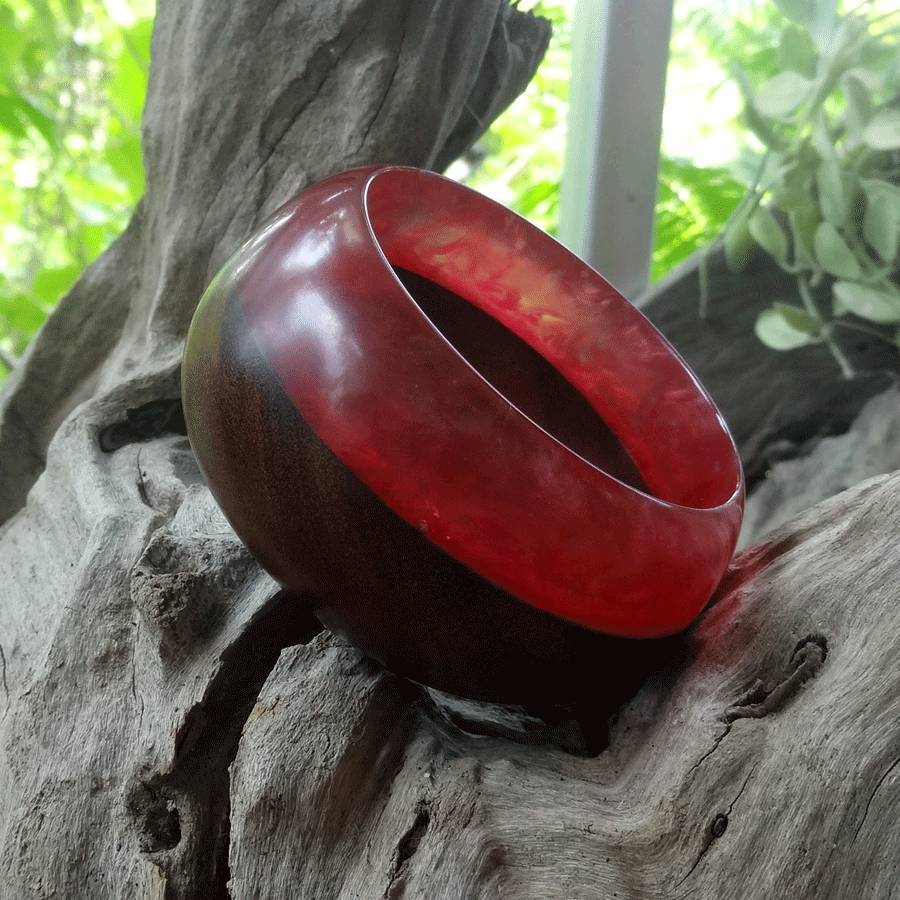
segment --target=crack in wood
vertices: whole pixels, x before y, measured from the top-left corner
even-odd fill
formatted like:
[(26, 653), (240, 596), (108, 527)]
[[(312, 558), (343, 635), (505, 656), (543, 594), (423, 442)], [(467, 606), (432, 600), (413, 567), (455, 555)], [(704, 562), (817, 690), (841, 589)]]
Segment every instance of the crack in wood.
[[(766, 688), (760, 678), (733, 704), (726, 709), (721, 720), (725, 726), (721, 733), (715, 738), (712, 746), (689, 770), (688, 777), (692, 776), (709, 757), (713, 755), (730, 732), (733, 723), (740, 718), (761, 718), (782, 708), (800, 689), (803, 685), (817, 674), (827, 657), (827, 639), (820, 634), (811, 633), (796, 644), (786, 671), (772, 687)], [(710, 837), (694, 865), (685, 877), (689, 876), (712, 841), (719, 836), (713, 833), (714, 819), (710, 826)]]
[(289, 81), (272, 104), (271, 109), (261, 124), (258, 145), (262, 162), (259, 168), (272, 156), (276, 148), (290, 131), (308, 108), (319, 96), (328, 78), (339, 66), (343, 57), (370, 25), (377, 11), (377, 3), (372, 2), (351, 13), (333, 38), (322, 43), (310, 57), (301, 73)]
[(146, 485), (145, 474), (141, 459), (143, 448), (139, 448), (136, 461), (138, 478), (137, 481), (137, 488), (142, 503), (147, 506), (152, 508), (152, 504), (150, 500)]
[(738, 800), (744, 791), (755, 771), (755, 766), (747, 776), (737, 794), (731, 802), (724, 813), (720, 812), (714, 816), (705, 830), (705, 838), (697, 857), (691, 867), (678, 884), (678, 888), (692, 875), (714, 842), (724, 835), (731, 815)]
[(900, 763), (900, 757), (891, 764), (878, 781), (871, 793), (868, 799), (863, 816), (856, 830), (854, 837), (854, 841), (858, 838), (869, 813), (871, 805), (876, 794), (887, 779)]
[(129, 444), (147, 441), (168, 434), (188, 435), (181, 398), (165, 399), (151, 401), (139, 407), (126, 410), (124, 419), (102, 428), (98, 433), (98, 442), (101, 450), (105, 453), (112, 453)]
[[(186, 834), (191, 851), (203, 858), (207, 869), (203, 896), (212, 900), (224, 900), (228, 897), (231, 800), (229, 768), (236, 757), (241, 734), (265, 682), (285, 647), (309, 642), (323, 628), (297, 597), (283, 590), (273, 596), (266, 607), (222, 654), (220, 668), (208, 685), (204, 697), (185, 712), (174, 739), (174, 763), (169, 771), (150, 775), (142, 774), (126, 801), (142, 847), (154, 852), (173, 850)], [(163, 869), (184, 863), (179, 857), (159, 861)]]
[(410, 860), (416, 852), (430, 825), (431, 817), (428, 801), (423, 799), (418, 804), (414, 821), (410, 827), (399, 840), (393, 865), (387, 888), (384, 895), (384, 900), (398, 900), (404, 894), (406, 886), (406, 878)]
[(382, 97), (375, 111), (364, 128), (363, 135), (354, 153), (359, 153), (365, 145), (372, 129), (379, 118), (387, 102), (399, 71), (403, 54), (403, 48), (407, 38), (410, 14), (408, 10), (403, 22), (403, 32), (398, 43), (399, 50), (395, 59), (393, 69), (389, 78)]
[(731, 723), (728, 721), (722, 731), (714, 740), (712, 747), (705, 753), (699, 759), (691, 768), (688, 773), (688, 777), (692, 776), (700, 767), (718, 748), (726, 736), (730, 733)]
[(798, 692), (801, 687), (818, 673), (827, 656), (827, 641), (822, 635), (812, 634), (797, 643), (786, 671), (774, 685), (767, 688), (761, 680), (757, 680), (739, 700), (725, 710), (724, 718), (728, 724), (740, 718), (761, 718), (780, 709)]
[(8, 700), (10, 695), (7, 679), (7, 667), (5, 655), (1, 644), (0, 647), (0, 670), (2, 670), (2, 682), (5, 694)]

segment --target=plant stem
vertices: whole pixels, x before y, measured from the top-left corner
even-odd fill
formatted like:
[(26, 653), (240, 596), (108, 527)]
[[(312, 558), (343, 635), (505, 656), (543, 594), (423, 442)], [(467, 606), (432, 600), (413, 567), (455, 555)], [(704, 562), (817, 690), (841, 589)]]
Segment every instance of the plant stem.
[(826, 342), (833, 356), (839, 367), (844, 378), (848, 380), (853, 378), (858, 374), (836, 341), (826, 331)]
[[(844, 378), (851, 379), (857, 374), (853, 366), (837, 342), (832, 335), (832, 328), (835, 323), (824, 325), (822, 332), (823, 338), (839, 367)], [(797, 280), (799, 292), (805, 308), (809, 314), (819, 321), (823, 321), (810, 289), (805, 273), (801, 273)]]
[(822, 317), (814, 300), (807, 277), (805, 273), (800, 273), (797, 279), (798, 289), (805, 308), (808, 313), (817, 320), (821, 322)]
[(703, 253), (698, 266), (699, 296), (699, 316), (701, 320), (705, 320), (708, 312), (709, 286), (709, 254), (717, 247), (718, 242)]
[(762, 199), (762, 195), (759, 191), (759, 185), (768, 160), (771, 154), (771, 150), (766, 150), (761, 156), (751, 184), (736, 208), (729, 217), (718, 238), (707, 248), (702, 257), (698, 268), (699, 290), (699, 319), (705, 319), (708, 312), (709, 289), (708, 266), (709, 255), (725, 243), (728, 232), (742, 216), (749, 215)]
[(0, 344), (0, 361), (10, 372), (14, 368), (18, 361), (14, 355), (7, 350)]

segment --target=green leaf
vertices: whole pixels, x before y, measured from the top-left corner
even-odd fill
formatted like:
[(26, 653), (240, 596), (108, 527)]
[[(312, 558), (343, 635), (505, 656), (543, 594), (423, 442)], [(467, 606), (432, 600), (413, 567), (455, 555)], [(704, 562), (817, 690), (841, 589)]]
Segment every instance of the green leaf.
[(32, 126), (41, 134), (52, 149), (56, 149), (58, 143), (55, 123), (44, 113), (24, 96), (20, 94), (0, 94), (0, 126), (14, 137), (24, 139), (28, 137), (28, 126)]
[(47, 310), (41, 306), (30, 296), (24, 293), (20, 293), (10, 296), (0, 295), (0, 313), (11, 326), (29, 334), (34, 333), (43, 323), (47, 315)]
[(848, 201), (844, 189), (843, 178), (840, 165), (836, 158), (832, 157), (822, 160), (816, 172), (816, 183), (818, 190), (818, 198), (821, 210), (825, 219), (837, 227), (842, 226), (847, 219), (848, 209)]
[(870, 74), (877, 77), (876, 73), (859, 68), (846, 71), (841, 79), (841, 85), (846, 102), (845, 119), (849, 134), (857, 140), (862, 140), (863, 132), (871, 118), (873, 109), (872, 96), (876, 89), (871, 86)]
[(727, 263), (733, 272), (742, 272), (750, 262), (755, 244), (748, 226), (749, 213), (749, 209), (741, 213), (728, 227), (724, 236), (724, 250)]
[(807, 30), (792, 23), (787, 26), (782, 33), (778, 48), (778, 59), (780, 67), (784, 70), (793, 70), (811, 78), (815, 74), (818, 55), (814, 41)]
[[(558, 194), (560, 185), (556, 182), (543, 180), (537, 182), (527, 189), (518, 199), (518, 210), (520, 215), (526, 215), (531, 213), (539, 206), (550, 198)], [(137, 146), (138, 154), (136, 159), (140, 165), (140, 148), (139, 141)]]
[(771, 122), (763, 116), (760, 113), (752, 102), (747, 102), (740, 114), (743, 123), (760, 141), (766, 147), (773, 150), (782, 149), (785, 145), (785, 141), (774, 129)]
[(25, 44), (25, 37), (14, 11), (9, 5), (4, 3), (0, 7), (0, 80), (9, 80), (15, 69)]
[(755, 134), (764, 145), (771, 150), (783, 149), (785, 143), (781, 136), (774, 130), (772, 122), (761, 114), (756, 105), (755, 94), (748, 73), (737, 63), (732, 61), (729, 69), (745, 104), (741, 114), (744, 125)]
[(863, 131), (863, 139), (867, 145), (876, 150), (891, 150), (900, 148), (900, 110), (889, 108), (879, 110), (873, 115)]
[(806, 29), (810, 23), (809, 10), (809, 4), (808, 0), (775, 0), (775, 4), (782, 14), (794, 23)]
[(801, 328), (795, 328), (787, 319), (782, 308), (774, 307), (761, 313), (755, 324), (755, 332), (757, 336), (766, 346), (776, 350), (791, 350), (812, 343), (816, 342), (816, 338), (808, 331)]
[(815, 233), (821, 220), (820, 212), (816, 204), (807, 198), (807, 203), (788, 212), (788, 219), (794, 241), (795, 257), (811, 264), (814, 259), (814, 243)]
[(72, 285), (80, 273), (80, 267), (73, 264), (42, 270), (35, 276), (32, 286), (33, 295), (48, 307), (52, 307)]
[(0, 94), (0, 127), (14, 138), (23, 139), (27, 138), (27, 130), (16, 110), (16, 99), (9, 95)]
[(787, 265), (788, 248), (788, 239), (784, 231), (772, 213), (764, 207), (758, 207), (751, 216), (748, 222), (749, 231), (752, 237), (783, 267)]
[(848, 312), (877, 323), (893, 323), (900, 322), (900, 292), (881, 290), (860, 283), (844, 281), (836, 281), (833, 286), (834, 311), (837, 316)]
[(39, 42), (45, 52), (51, 49), (59, 49), (63, 42), (60, 33), (57, 17), (47, 0), (28, 0), (28, 5), (32, 6), (33, 14), (31, 20), (36, 28)]
[(852, 79), (860, 84), (870, 96), (874, 95), (884, 89), (885, 83), (885, 77), (884, 73), (864, 66), (855, 66), (846, 70), (841, 80), (844, 81)]
[(18, 99), (21, 116), (31, 124), (41, 135), (52, 149), (57, 149), (59, 144), (57, 129), (57, 123), (45, 112), (23, 95), (19, 95)]
[(109, 85), (110, 96), (114, 105), (120, 112), (126, 122), (136, 125), (140, 122), (140, 118), (146, 94), (152, 19), (145, 19), (139, 21), (123, 34), (124, 46), (113, 66), (114, 74)]
[(805, 310), (793, 305), (775, 301), (772, 308), (779, 313), (788, 325), (797, 331), (803, 332), (816, 337), (820, 336), (822, 328), (822, 322)]
[(79, 26), (81, 18), (81, 3), (77, 0), (66, 0), (65, 4), (67, 18), (69, 23), (73, 28), (77, 28)]
[(78, 240), (82, 248), (87, 261), (93, 261), (106, 247), (111, 240), (110, 228), (105, 225), (93, 225), (81, 224), (77, 230)]
[(858, 280), (862, 274), (860, 265), (855, 255), (837, 229), (830, 222), (824, 221), (817, 227), (814, 238), (814, 252), (819, 263), (825, 271), (838, 278), (850, 280)]
[(106, 207), (81, 199), (77, 199), (73, 198), (70, 202), (73, 210), (79, 221), (88, 225), (102, 225), (109, 221), (111, 211)]
[(698, 168), (690, 160), (662, 155), (659, 166), (659, 182), (655, 218), (652, 279), (658, 279), (692, 252), (708, 245), (725, 231), (725, 240), (730, 232), (730, 221), (746, 191), (745, 187), (725, 170), (716, 168)]
[(123, 35), (125, 43), (138, 64), (145, 72), (149, 71), (150, 61), (150, 50), (154, 20), (151, 16), (135, 22)]
[(872, 179), (861, 182), (866, 198), (866, 207), (863, 219), (863, 235), (866, 241), (885, 262), (893, 262), (897, 255), (900, 244), (900, 188), (885, 181)]
[(824, 49), (830, 49), (833, 42), (835, 29), (838, 22), (838, 0), (810, 0), (808, 16), (810, 31), (818, 46)]
[(766, 154), (765, 162), (759, 180), (758, 189), (761, 193), (771, 189), (776, 189), (796, 168), (797, 162), (790, 154), (774, 151)]
[[(132, 136), (108, 147), (105, 152), (105, 158), (113, 172), (125, 181), (130, 198), (135, 202), (143, 193), (145, 175), (143, 165), (140, 142), (138, 136)], [(534, 209), (539, 201), (534, 201), (527, 211)], [(554, 192), (558, 192), (558, 184), (553, 184)]]
[(778, 119), (786, 117), (796, 110), (810, 94), (813, 82), (797, 72), (791, 71), (785, 71), (777, 74), (763, 85), (759, 90), (755, 99), (755, 104), (760, 113), (765, 116)]
[(139, 123), (146, 94), (147, 81), (146, 74), (135, 60), (131, 53), (123, 51), (116, 62), (116, 72), (109, 85), (110, 96), (114, 105), (126, 122), (133, 124)]
[(837, 158), (836, 148), (827, 123), (824, 112), (820, 111), (812, 130), (811, 139), (812, 145), (818, 155), (821, 159)]

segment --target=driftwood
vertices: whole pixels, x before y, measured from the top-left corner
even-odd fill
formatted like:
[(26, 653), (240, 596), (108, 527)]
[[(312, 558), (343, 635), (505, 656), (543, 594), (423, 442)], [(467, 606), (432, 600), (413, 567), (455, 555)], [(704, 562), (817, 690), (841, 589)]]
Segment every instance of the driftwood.
[[(530, 77), (548, 37), (544, 23), (495, 0), (429, 0), (275, 3), (160, 0), (144, 136), (148, 191), (124, 236), (75, 284), (4, 388), (0, 416), (0, 744), (0, 898), (22, 898), (470, 898), (892, 897), (899, 878), (895, 815), (900, 728), (895, 547), (900, 536), (900, 476), (872, 480), (815, 508), (737, 560), (706, 614), (607, 728), (591, 705), (534, 714), (445, 698), (390, 675), (318, 627), (300, 599), (281, 594), (234, 536), (203, 484), (178, 419), (178, 366), (187, 322), (210, 275), (262, 218), (308, 182), (356, 164), (385, 160), (439, 167), (465, 148)], [(721, 346), (701, 376), (715, 381)]]
[(900, 389), (893, 387), (867, 401), (851, 426), (844, 434), (814, 438), (796, 448), (797, 452), (787, 458), (772, 462), (765, 478), (747, 498), (739, 549), (752, 545), (815, 504), (874, 476), (900, 471)]

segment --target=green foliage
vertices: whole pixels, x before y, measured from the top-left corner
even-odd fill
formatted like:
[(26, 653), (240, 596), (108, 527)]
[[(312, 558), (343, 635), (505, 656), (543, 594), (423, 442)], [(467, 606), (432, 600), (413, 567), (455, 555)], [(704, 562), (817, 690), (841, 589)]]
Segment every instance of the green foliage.
[[(510, 207), (550, 233), (556, 234), (559, 209), (559, 193), (565, 148), (571, 54), (571, 22), (574, 0), (542, 0), (533, 9), (553, 22), (553, 35), (548, 52), (531, 84), (486, 134), (479, 147), (481, 153), (453, 166), (449, 173)], [(651, 279), (658, 279), (681, 261), (716, 238), (745, 193), (747, 179), (721, 165), (700, 165), (680, 154), (665, 154), (665, 146), (660, 166)], [(748, 46), (730, 31), (727, 17), (710, 13), (706, 2), (679, 0), (675, 9), (674, 37), (677, 41), (669, 77), (677, 85), (698, 61), (711, 60)], [(695, 141), (703, 140), (694, 123), (682, 117), (677, 128), (695, 134)], [(720, 64), (720, 82), (711, 86), (711, 94), (725, 81), (725, 63)]]
[[(759, 165), (751, 186), (721, 237), (732, 266), (739, 271), (749, 258), (747, 248), (755, 242), (786, 271), (796, 275), (803, 308), (778, 303), (761, 315), (755, 332), (770, 348), (788, 349), (812, 342), (826, 342), (847, 377), (853, 374), (836, 338), (836, 329), (849, 328), (874, 333), (861, 319), (883, 326), (900, 324), (900, 11), (878, 12), (874, 2), (861, 2), (851, 11), (841, 12), (835, 0), (776, 0), (782, 18), (772, 67), (751, 74), (746, 66), (733, 65), (733, 73), (744, 99), (744, 123), (761, 145)], [(815, 301), (819, 285), (831, 285), (832, 303), (826, 311)], [(761, 32), (774, 39), (770, 21)], [(900, 342), (900, 333), (886, 336)]]
[(814, 342), (818, 337), (820, 330), (820, 322), (802, 310), (789, 304), (777, 302), (770, 309), (763, 312), (757, 320), (755, 328), (758, 337), (774, 349), (788, 350)]
[(559, 192), (565, 147), (571, 56), (571, 10), (574, 0), (543, 0), (532, 9), (552, 22), (553, 32), (548, 50), (535, 76), (526, 89), (483, 137), (477, 155), (452, 166), (449, 175), (462, 178), (471, 186), (513, 209), (550, 233), (556, 234), (559, 208)]
[[(652, 277), (656, 280), (691, 253), (716, 241), (723, 245), (730, 264), (740, 270), (759, 246), (797, 278), (804, 307), (776, 303), (756, 324), (761, 339), (781, 349), (824, 340), (841, 356), (833, 335), (836, 327), (858, 327), (864, 319), (883, 329), (900, 324), (900, 54), (900, 12), (877, 13), (876, 0), (843, 11), (836, 0), (743, 0), (738, 18), (723, 4), (678, 0), (669, 73), (671, 110), (680, 102), (673, 89), (688, 71), (702, 71), (704, 95), (694, 94), (694, 109), (719, 111), (719, 102), (736, 84), (744, 103), (741, 137), (728, 112), (702, 121), (679, 108), (673, 128), (683, 140), (676, 150), (666, 150), (673, 129), (665, 133), (660, 170)], [(53, 306), (83, 270), (123, 228), (144, 187), (139, 124), (149, 62), (152, 0), (0, 0), (0, 244), (4, 265), (0, 277), (0, 362), (21, 351)], [(534, 80), (482, 140), (480, 149), (451, 172), (555, 234), (568, 107), (573, 0), (538, 0), (534, 9), (554, 24), (552, 44)], [(831, 309), (818, 309), (812, 299), (820, 282), (832, 285)], [(706, 151), (730, 138), (733, 150), (712, 155)]]
[(0, 245), (4, 262), (0, 283), (0, 360), (19, 354), (55, 304), (83, 270), (122, 229), (143, 189), (139, 120), (146, 88), (153, 9), (148, 0), (133, 0), (127, 5), (99, 0), (0, 0)]
[(655, 245), (652, 261), (651, 278), (655, 281), (696, 250), (709, 244), (719, 236), (722, 227), (739, 203), (747, 188), (726, 169), (721, 167), (700, 168), (686, 160), (663, 156), (660, 161), (656, 214)]

